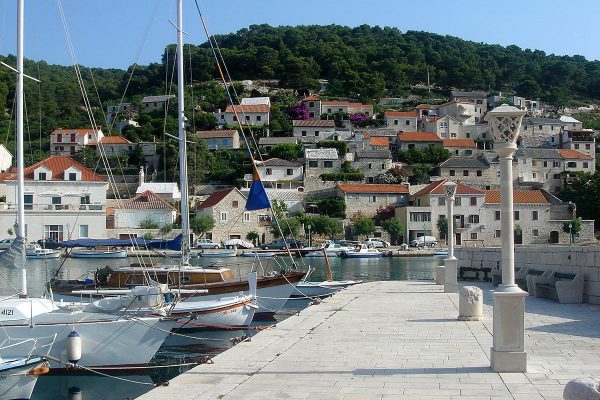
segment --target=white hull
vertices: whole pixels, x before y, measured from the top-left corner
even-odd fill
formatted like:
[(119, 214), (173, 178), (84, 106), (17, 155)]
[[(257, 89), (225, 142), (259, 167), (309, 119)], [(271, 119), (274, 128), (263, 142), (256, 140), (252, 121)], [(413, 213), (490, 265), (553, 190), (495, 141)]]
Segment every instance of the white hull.
[[(30, 399), (33, 391), (35, 387), (38, 375), (27, 375), (28, 372), (35, 368), (42, 366), (46, 361), (38, 357), (28, 360), (25, 358), (19, 362), (15, 360), (11, 363), (8, 359), (0, 363), (0, 398), (8, 400), (17, 400)], [(23, 364), (25, 365), (15, 366), (18, 364)]]
[(71, 251), (70, 256), (73, 258), (96, 258), (100, 259), (111, 258), (127, 258), (127, 250), (117, 250), (97, 251), (81, 250), (79, 251)]
[(322, 282), (301, 282), (297, 284), (295, 290), (292, 292), (291, 297), (323, 297), (331, 295), (349, 286), (361, 283), (363, 281), (324, 281)]
[(178, 302), (173, 309), (172, 315), (178, 317), (175, 329), (192, 329), (202, 327), (226, 328), (243, 327), (247, 327), (252, 322), (256, 309), (255, 305), (250, 300), (250, 298), (234, 297), (227, 298), (223, 297), (215, 301), (207, 299), (203, 296), (186, 300), (182, 302)]
[(61, 257), (61, 253), (59, 252), (45, 253), (32, 253), (28, 252), (26, 255), (27, 260), (28, 259), (56, 259)]
[(213, 257), (218, 258), (231, 257), (235, 257), (239, 254), (237, 254), (237, 250), (231, 251), (217, 251), (219, 250), (214, 251), (206, 250), (208, 251), (203, 251), (197, 252), (197, 256), (202, 257)]
[(246, 257), (261, 258), (270, 258), (275, 257), (275, 253), (271, 252), (244, 252), (243, 251), (242, 256)]

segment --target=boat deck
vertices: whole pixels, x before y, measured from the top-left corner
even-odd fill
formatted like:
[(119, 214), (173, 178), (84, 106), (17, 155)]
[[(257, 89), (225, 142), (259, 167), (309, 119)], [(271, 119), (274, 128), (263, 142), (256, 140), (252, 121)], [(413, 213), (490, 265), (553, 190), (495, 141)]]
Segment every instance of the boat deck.
[(201, 365), (173, 379), (168, 387), (159, 387), (139, 398), (144, 400), (165, 399), (175, 400), (192, 399), (256, 400), (261, 399), (344, 399), (378, 400), (389, 399), (492, 399), (497, 400), (562, 399), (563, 386), (571, 379), (582, 376), (600, 376), (600, 306), (588, 304), (560, 304), (555, 301), (530, 297), (526, 299), (525, 331), (528, 362), (528, 373), (495, 373), (490, 368), (489, 354), (492, 343), (492, 329), (491, 284), (480, 284), (484, 291), (484, 320), (479, 322), (458, 321), (458, 294), (443, 293), (443, 287), (429, 282), (409, 281), (370, 282), (349, 288), (254, 336), (250, 342), (242, 343), (214, 358), (214, 364)]

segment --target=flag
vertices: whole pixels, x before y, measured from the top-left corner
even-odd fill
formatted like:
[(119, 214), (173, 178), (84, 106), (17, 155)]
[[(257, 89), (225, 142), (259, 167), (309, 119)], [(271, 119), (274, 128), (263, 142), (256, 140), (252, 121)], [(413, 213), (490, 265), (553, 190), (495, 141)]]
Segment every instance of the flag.
[(253, 167), (253, 180), (247, 200), (246, 206), (246, 210), (248, 211), (264, 209), (267, 209), (271, 208), (271, 205), (255, 165)]

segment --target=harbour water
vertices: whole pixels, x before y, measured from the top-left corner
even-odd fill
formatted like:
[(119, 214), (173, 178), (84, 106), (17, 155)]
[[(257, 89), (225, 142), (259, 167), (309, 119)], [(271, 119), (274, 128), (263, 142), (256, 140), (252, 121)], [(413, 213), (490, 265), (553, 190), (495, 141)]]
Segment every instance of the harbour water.
[[(119, 375), (119, 380), (100, 376), (86, 375), (44, 376), (39, 378), (32, 400), (83, 399), (87, 400), (104, 399), (109, 400), (132, 399), (151, 389), (154, 383), (166, 381), (190, 368), (207, 356), (213, 356), (231, 347), (237, 338), (253, 334), (260, 329), (284, 319), (309, 305), (307, 300), (290, 300), (281, 312), (276, 315), (276, 320), (258, 323), (249, 331), (199, 331), (185, 334), (193, 337), (171, 337), (167, 339), (153, 360), (157, 368), (141, 370), (130, 375)], [(347, 279), (368, 281), (409, 280), (431, 279), (436, 266), (441, 263), (441, 257), (387, 257), (379, 259), (342, 259), (331, 256), (330, 261), (334, 278), (338, 280)], [(86, 260), (80, 259), (36, 260), (28, 261), (28, 288), (30, 295), (42, 295), (45, 290), (45, 283), (58, 272), (58, 276), (64, 279), (74, 279), (92, 275), (98, 267), (123, 265), (128, 262), (139, 262), (133, 258), (126, 259)], [(217, 259), (202, 258), (192, 260), (193, 264), (202, 265), (212, 263), (229, 266), (237, 277), (243, 277), (252, 269), (252, 259), (238, 257), (237, 258)], [(19, 284), (19, 271), (2, 268), (0, 272), (0, 295), (4, 296), (14, 294)], [(298, 267), (303, 269), (309, 266), (314, 270), (309, 280), (321, 281), (326, 279), (326, 275), (323, 258), (297, 258)], [(259, 270), (279, 270), (290, 265), (289, 260), (276, 258), (269, 260), (261, 260), (261, 264), (255, 267)], [(163, 258), (152, 260), (164, 264), (178, 261)]]

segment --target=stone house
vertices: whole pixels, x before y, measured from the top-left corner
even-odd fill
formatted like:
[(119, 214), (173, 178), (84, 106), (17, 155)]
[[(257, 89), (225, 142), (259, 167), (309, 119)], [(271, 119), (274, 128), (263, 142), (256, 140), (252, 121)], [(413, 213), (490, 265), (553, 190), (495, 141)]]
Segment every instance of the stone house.
[(437, 116), (438, 114), (438, 107), (437, 105), (425, 104), (419, 104), (421, 105), (417, 105), (415, 109), (417, 113), (417, 117), (419, 121), (420, 120), (426, 117), (430, 117)]
[(314, 96), (310, 96), (303, 99), (302, 102), (306, 107), (308, 109), (309, 115), (309, 119), (320, 119), (321, 117), (321, 101), (318, 97)]
[(544, 118), (524, 118), (522, 122), (522, 127), (520, 133), (521, 136), (530, 136), (541, 135), (549, 137), (560, 133), (563, 127), (567, 126), (568, 124), (558, 119)]
[(230, 130), (223, 130), (201, 131), (196, 131), (196, 136), (204, 142), (207, 146), (209, 150), (240, 149), (240, 136), (238, 131), (234, 129)]
[[(257, 160), (256, 166), (262, 181), (265, 188), (280, 189), (297, 189), (303, 186), (303, 165), (300, 163), (277, 158), (272, 158), (262, 162)], [(244, 177), (245, 187), (249, 189), (253, 183), (252, 174), (246, 174)]]
[(476, 155), (477, 151), (477, 146), (474, 140), (470, 139), (444, 139), (443, 144), (444, 148), (450, 151), (450, 154), (454, 157), (472, 157)]
[(134, 229), (139, 228), (142, 221), (150, 221), (155, 223), (160, 227), (174, 223), (176, 216), (176, 208), (150, 191), (146, 191), (137, 195), (133, 198), (120, 201), (114, 209), (114, 225), (115, 229)]
[(570, 116), (563, 115), (558, 119), (564, 123), (563, 128), (566, 130), (571, 130), (575, 131), (583, 129), (582, 122)]
[(464, 125), (472, 125), (482, 121), (487, 109), (484, 109), (482, 105), (476, 104), (472, 100), (458, 99), (438, 106), (438, 116), (441, 117), (448, 115), (460, 121)]
[[(392, 154), (396, 154), (397, 150), (397, 136), (398, 132), (396, 129), (382, 128), (377, 129), (354, 129), (354, 140), (357, 144), (357, 148), (365, 148), (371, 146), (371, 140), (374, 138), (386, 138), (388, 143), (389, 149), (392, 153)], [(366, 142), (368, 144), (363, 144)]]
[(160, 95), (156, 96), (148, 96), (144, 97), (141, 101), (142, 105), (141, 112), (148, 112), (163, 111), (165, 106), (167, 105), (170, 100), (175, 98), (175, 95)]
[(238, 126), (237, 117), (240, 117), (242, 125), (259, 126), (267, 126), (270, 121), (270, 105), (266, 104), (257, 104), (245, 105), (239, 104), (241, 105), (228, 105), (225, 111), (218, 110), (214, 115), (217, 120), (217, 123), (222, 126)]
[(373, 111), (373, 107), (372, 105), (353, 102), (335, 100), (333, 101), (321, 101), (321, 114), (335, 114), (339, 112), (350, 114), (363, 114), (370, 117), (374, 117)]
[(448, 115), (441, 117), (434, 116), (424, 117), (419, 124), (419, 131), (432, 132), (437, 134), (440, 138), (444, 139), (448, 138), (455, 139), (465, 138), (464, 133), (463, 126), (459, 120), (453, 117)]
[(428, 147), (433, 146), (437, 146), (442, 147), (444, 141), (438, 137), (435, 133), (431, 132), (400, 132), (397, 136), (397, 145), (398, 151), (402, 151), (407, 150), (412, 148), (419, 149)]
[(408, 186), (403, 184), (374, 184), (352, 183), (339, 183), (336, 187), (336, 196), (344, 199), (346, 206), (346, 216), (348, 220), (354, 215), (360, 213), (368, 217), (373, 217), (379, 208), (383, 208), (391, 204), (399, 206), (408, 204), (410, 195)]
[(269, 152), (275, 146), (282, 144), (296, 144), (300, 143), (299, 138), (286, 136), (284, 137), (263, 137), (259, 138), (258, 142), (258, 146), (261, 154), (265, 154)]
[(311, 149), (305, 148), (304, 153), (304, 187), (305, 191), (312, 191), (334, 186), (335, 182), (324, 182), (321, 178), (321, 174), (339, 172), (342, 164), (343, 160), (339, 158), (337, 150), (329, 148), (315, 149)]
[(396, 129), (400, 131), (409, 132), (413, 132), (417, 131), (417, 116), (415, 111), (408, 112), (388, 111), (384, 113), (384, 118), (387, 126)]
[(364, 174), (366, 183), (375, 183), (375, 177), (380, 174), (384, 173), (389, 170), (392, 166), (391, 153), (387, 148), (385, 149), (376, 150), (370, 149), (359, 149), (355, 150), (352, 166), (360, 170)]
[(135, 112), (136, 114), (138, 110), (132, 107), (131, 103), (120, 103), (116, 105), (108, 105), (106, 115), (106, 122), (108, 125), (112, 124), (113, 120), (119, 116), (119, 115), (130, 118)]
[(210, 195), (200, 204), (195, 208), (198, 214), (214, 217), (215, 225), (213, 229), (205, 234), (206, 238), (211, 239), (216, 242), (222, 242), (231, 239), (241, 239), (245, 240), (246, 235), (252, 231), (257, 231), (262, 236), (270, 226), (271, 222), (270, 214), (268, 210), (245, 211), (245, 207), (247, 198), (243, 193), (236, 188), (228, 188), (216, 191)]
[(595, 148), (594, 131), (590, 129), (584, 130), (563, 130), (559, 136), (559, 147), (563, 149), (569, 149), (578, 151), (587, 155), (595, 159)]
[[(451, 93), (451, 100), (467, 99), (472, 101), (476, 105), (481, 108), (485, 110), (484, 115), (488, 108), (487, 100), (488, 96), (486, 92), (480, 91), (464, 91), (452, 90)], [(483, 115), (480, 116), (483, 117)]]
[[(455, 180), (459, 180), (466, 185), (481, 190), (487, 190), (500, 187), (500, 169), (498, 160), (495, 154), (487, 152), (476, 157), (470, 158), (461, 157), (461, 158), (452, 157), (438, 165), (439, 171), (439, 176), (444, 179)], [(515, 164), (513, 161), (513, 174), (515, 177)]]
[(334, 138), (336, 129), (334, 120), (293, 120), (293, 137), (303, 138), (310, 137), (319, 140), (338, 140)]
[(95, 146), (101, 141), (104, 136), (103, 132), (99, 128), (98, 130), (90, 129), (67, 129), (59, 128), (50, 133), (50, 154), (55, 155), (73, 155), (79, 151), (84, 146)]

